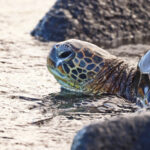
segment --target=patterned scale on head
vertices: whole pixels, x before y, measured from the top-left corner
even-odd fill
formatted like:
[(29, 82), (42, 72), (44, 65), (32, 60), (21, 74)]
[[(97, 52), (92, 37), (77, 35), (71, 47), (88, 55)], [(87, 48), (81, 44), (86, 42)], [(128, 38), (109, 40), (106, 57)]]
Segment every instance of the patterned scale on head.
[[(145, 94), (144, 89), (146, 86), (149, 90), (149, 79), (147, 82), (148, 84), (145, 84), (145, 78), (147, 80), (147, 74), (141, 81), (142, 73), (140, 69), (147, 70), (142, 66), (149, 62), (149, 54), (146, 55), (146, 58), (143, 58), (141, 67), (135, 68), (137, 67), (131, 67), (126, 63), (122, 60), (93, 44), (79, 40), (71, 39), (57, 44), (52, 47), (48, 56), (47, 61), (47, 66), (49, 70), (54, 76), (61, 85), (64, 88), (71, 91), (78, 92), (85, 94), (90, 94), (90, 95), (106, 93), (114, 94), (122, 96), (130, 100), (135, 102), (137, 95), (143, 98)], [(143, 92), (138, 92), (140, 88)], [(144, 80), (144, 85), (139, 83), (143, 83)], [(141, 87), (137, 86), (141, 85)]]
[[(96, 46), (90, 43), (72, 39), (72, 40), (65, 41), (57, 44), (53, 46), (52, 50), (51, 50), (47, 60), (47, 65), (49, 70), (55, 77), (62, 86), (62, 87), (72, 91), (82, 92), (85, 93), (89, 93), (90, 89), (88, 89), (87, 85), (92, 82), (97, 75), (104, 66), (105, 60), (107, 57), (111, 56), (110, 54)], [(98, 52), (101, 51), (101, 53)]]

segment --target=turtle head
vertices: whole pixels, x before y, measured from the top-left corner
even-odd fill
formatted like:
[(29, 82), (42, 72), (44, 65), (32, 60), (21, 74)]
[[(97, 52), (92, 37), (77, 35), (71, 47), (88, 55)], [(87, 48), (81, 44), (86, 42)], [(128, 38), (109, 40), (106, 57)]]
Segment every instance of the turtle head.
[(101, 56), (92, 50), (98, 48), (98, 47), (94, 45), (87, 42), (85, 42), (78, 40), (72, 39), (66, 41), (55, 44), (50, 51), (50, 52), (47, 58), (47, 66), (49, 71), (53, 74), (57, 81), (61, 84), (62, 88), (64, 88), (68, 90), (77, 92), (88, 93), (90, 89), (86, 86), (88, 83), (92, 81), (99, 71), (101, 66), (103, 65)]
[(150, 104), (150, 49), (140, 60), (138, 64), (138, 66), (140, 73), (140, 77), (138, 89), (138, 93), (143, 100), (144, 98), (144, 101), (143, 102), (147, 104), (147, 103)]

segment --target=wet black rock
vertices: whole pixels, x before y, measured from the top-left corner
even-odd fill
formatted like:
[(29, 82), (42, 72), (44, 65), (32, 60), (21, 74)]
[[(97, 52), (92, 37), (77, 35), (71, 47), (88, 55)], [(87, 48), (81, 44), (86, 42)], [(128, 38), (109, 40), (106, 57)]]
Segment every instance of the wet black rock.
[(149, 113), (141, 115), (137, 114), (133, 116), (122, 117), (118, 119), (114, 120), (105, 121), (103, 122), (87, 126), (78, 132), (74, 139), (71, 150), (149, 150), (150, 148), (150, 113), (148, 114)]
[(84, 40), (98, 45), (105, 48), (109, 47), (116, 47), (120, 45), (132, 43), (150, 43), (150, 0), (122, 0), (124, 1), (118, 0), (79, 0), (81, 1), (76, 0), (72, 1), (73, 0), (58, 0), (55, 4), (53, 8), (49, 10), (46, 14), (31, 33), (31, 35), (43, 41), (62, 41), (67, 39), (74, 38)]

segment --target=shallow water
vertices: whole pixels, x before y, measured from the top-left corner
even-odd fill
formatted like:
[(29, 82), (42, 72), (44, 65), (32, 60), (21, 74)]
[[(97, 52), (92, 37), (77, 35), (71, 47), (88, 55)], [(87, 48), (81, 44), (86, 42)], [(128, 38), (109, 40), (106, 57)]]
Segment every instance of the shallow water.
[[(31, 149), (36, 150), (40, 149), (44, 150), (49, 149), (56, 150), (63, 150), (61, 149), (69, 150), (73, 138), (77, 131), (87, 124), (102, 120), (105, 120), (123, 114), (128, 114), (136, 111), (137, 107), (135, 104), (131, 104), (126, 102), (122, 99), (115, 96), (106, 96), (98, 98), (89, 97), (85, 98), (81, 97), (70, 97), (66, 95), (65, 96), (60, 93), (60, 86), (46, 68), (46, 58), (50, 48), (55, 43), (41, 43), (30, 37), (30, 32), (39, 20), (54, 2), (53, 0), (49, 1), (49, 0), (42, 1), (42, 0), (9, 0), (5, 1), (1, 1), (0, 18), (0, 31), (1, 33), (0, 40), (0, 106), (0, 149), (16, 150)], [(144, 45), (141, 44), (137, 45), (129, 45), (120, 47), (117, 49), (110, 49), (109, 51), (114, 54), (121, 57), (134, 65), (137, 64), (139, 57), (143, 55), (146, 50), (150, 49), (150, 45)]]

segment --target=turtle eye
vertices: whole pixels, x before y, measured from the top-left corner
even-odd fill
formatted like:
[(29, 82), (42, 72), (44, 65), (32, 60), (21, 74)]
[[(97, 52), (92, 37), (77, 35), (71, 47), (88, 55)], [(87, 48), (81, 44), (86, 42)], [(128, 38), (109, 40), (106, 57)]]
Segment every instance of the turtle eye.
[(64, 51), (66, 52), (62, 52), (59, 56), (59, 58), (63, 59), (62, 58), (64, 59), (69, 57), (70, 55), (71, 57), (72, 52), (70, 51)]

